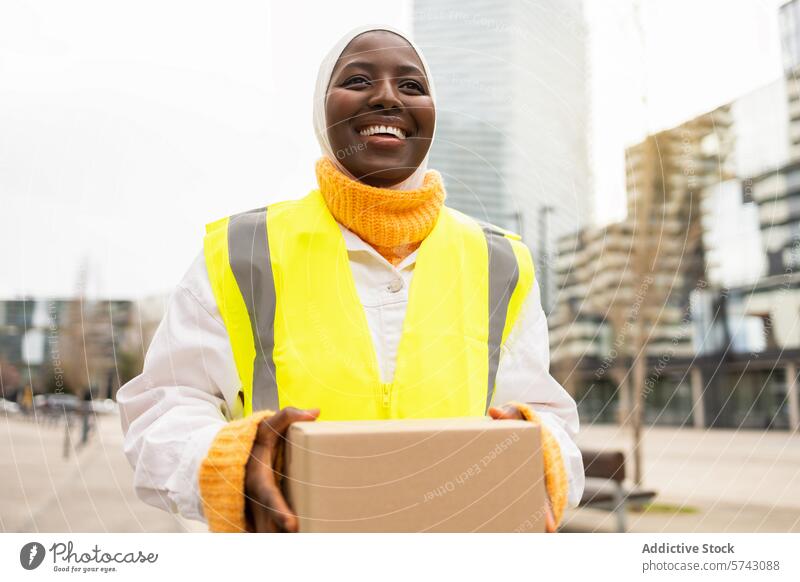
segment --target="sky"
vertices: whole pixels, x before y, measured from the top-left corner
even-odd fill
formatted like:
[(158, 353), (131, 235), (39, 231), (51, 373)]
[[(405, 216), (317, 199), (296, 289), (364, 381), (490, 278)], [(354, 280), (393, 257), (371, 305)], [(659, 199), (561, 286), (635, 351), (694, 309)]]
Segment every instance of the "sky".
[[(383, 23), (411, 30), (413, 6), (409, 0), (397, 3), (351, 0), (314, 4), (313, 12), (303, 3), (252, 2), (204, 3), (176, 0), (125, 2), (103, 0), (42, 0), (0, 3), (0, 298), (60, 296), (135, 298), (170, 292), (201, 250), (205, 223), (235, 212), (306, 194), (314, 186), (313, 163), (319, 154), (311, 123), (313, 87), (319, 61), (345, 31), (364, 23)], [(599, 223), (615, 219), (624, 214), (624, 147), (638, 141), (647, 132), (674, 125), (731, 100), (781, 75), (777, 27), (777, 0), (645, 0), (637, 17), (633, 0), (587, 0), (586, 15), (589, 30), (587, 82), (592, 95), (590, 148), (595, 215)]]

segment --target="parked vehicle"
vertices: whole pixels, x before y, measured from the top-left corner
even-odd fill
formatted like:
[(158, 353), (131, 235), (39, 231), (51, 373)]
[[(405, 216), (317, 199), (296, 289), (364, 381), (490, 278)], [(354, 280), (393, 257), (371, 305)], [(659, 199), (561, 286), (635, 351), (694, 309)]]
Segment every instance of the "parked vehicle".
[(21, 407), (15, 402), (0, 398), (0, 413), (5, 414), (17, 414), (21, 412)]
[(69, 394), (50, 393), (52, 394), (42, 394), (34, 396), (34, 406), (37, 411), (42, 412), (77, 411), (81, 409), (82, 405), (80, 400), (76, 395)]

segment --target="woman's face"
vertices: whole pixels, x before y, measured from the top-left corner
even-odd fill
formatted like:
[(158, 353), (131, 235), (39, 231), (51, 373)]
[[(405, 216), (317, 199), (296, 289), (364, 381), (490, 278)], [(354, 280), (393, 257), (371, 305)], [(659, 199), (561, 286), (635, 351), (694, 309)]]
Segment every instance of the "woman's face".
[(370, 31), (355, 37), (343, 51), (334, 68), (328, 89), (326, 104), (326, 114), (328, 137), (334, 153), (341, 164), (357, 179), (372, 186), (384, 187), (396, 184), (408, 178), (422, 162), (430, 147), (435, 123), (435, 110), (422, 64), (416, 52), (405, 39), (388, 31)]

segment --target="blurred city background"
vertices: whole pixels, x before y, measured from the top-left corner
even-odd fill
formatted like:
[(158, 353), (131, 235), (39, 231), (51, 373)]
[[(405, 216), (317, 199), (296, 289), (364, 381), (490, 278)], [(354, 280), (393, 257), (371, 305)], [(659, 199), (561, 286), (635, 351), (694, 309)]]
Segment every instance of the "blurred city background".
[(0, 464), (0, 529), (7, 531), (202, 531), (202, 526), (150, 508), (134, 497), (114, 400), (118, 388), (138, 373), (173, 287), (200, 249), (204, 223), (242, 209), (304, 195), (313, 185), (315, 146), (311, 124), (311, 95), (318, 62), (346, 29), (376, 20), (411, 30), (432, 68), (437, 92), (437, 133), (429, 164), (444, 176), (450, 206), (521, 233), (532, 249), (550, 327), (551, 373), (576, 399), (582, 422), (580, 440), (589, 479), (582, 508), (569, 510), (564, 531), (800, 531), (800, 80), (800, 0), (640, 0), (417, 0), (386, 6), (354, 1), (322, 8), (316, 17), (286, 6), (255, 2), (217, 12), (185, 2), (141, 3), (135, 10), (87, 0), (67, 10), (56, 2), (0, 7), (0, 187), (4, 210), (0, 287)]

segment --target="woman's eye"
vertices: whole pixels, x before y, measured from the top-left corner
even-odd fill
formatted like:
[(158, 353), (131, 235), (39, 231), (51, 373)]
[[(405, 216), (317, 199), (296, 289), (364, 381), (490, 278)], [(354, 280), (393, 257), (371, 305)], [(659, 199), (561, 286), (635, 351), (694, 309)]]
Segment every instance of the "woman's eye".
[(421, 84), (415, 81), (407, 80), (409, 81), (405, 81), (401, 84), (401, 88), (407, 88), (411, 89), (420, 93), (424, 93), (424, 89)]
[(360, 76), (355, 76), (348, 79), (341, 85), (345, 87), (356, 85), (361, 85), (368, 84), (368, 80), (364, 77), (359, 75)]

